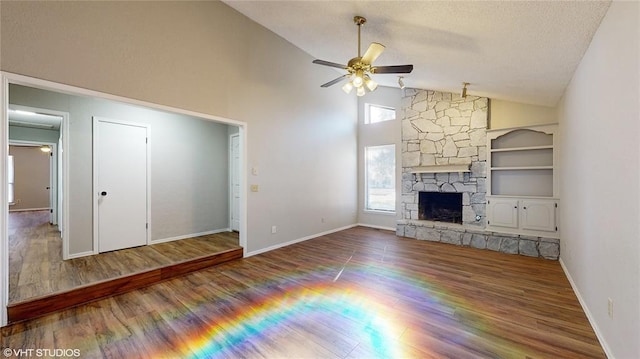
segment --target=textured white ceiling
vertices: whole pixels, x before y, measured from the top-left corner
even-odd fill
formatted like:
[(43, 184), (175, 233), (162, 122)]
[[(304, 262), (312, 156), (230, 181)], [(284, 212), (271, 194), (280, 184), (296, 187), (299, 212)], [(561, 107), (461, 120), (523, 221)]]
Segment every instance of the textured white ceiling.
[[(469, 94), (538, 105), (555, 106), (565, 89), (609, 6), (611, 1), (340, 1), (240, 1), (224, 0), (228, 5), (277, 34), (316, 58), (344, 64), (357, 53), (357, 29), (352, 20), (354, 15), (364, 16), (368, 20), (362, 29), (362, 52), (373, 41), (383, 43), (387, 48), (374, 64), (379, 65), (414, 64), (414, 72), (405, 76), (406, 86), (450, 92), (460, 92), (462, 82), (469, 82)], [(374, 75), (376, 81), (385, 86), (397, 86), (397, 75)], [(340, 86), (332, 86), (326, 91), (340, 91)]]

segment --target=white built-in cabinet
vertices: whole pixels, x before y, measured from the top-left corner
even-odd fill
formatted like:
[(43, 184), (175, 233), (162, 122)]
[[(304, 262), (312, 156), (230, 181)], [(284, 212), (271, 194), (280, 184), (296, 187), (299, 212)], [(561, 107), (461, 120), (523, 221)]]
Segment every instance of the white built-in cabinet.
[(500, 232), (557, 238), (559, 236), (558, 221), (559, 192), (558, 183), (557, 125), (553, 124), (487, 131), (487, 146), (489, 153), (487, 157), (487, 229), (496, 232)]

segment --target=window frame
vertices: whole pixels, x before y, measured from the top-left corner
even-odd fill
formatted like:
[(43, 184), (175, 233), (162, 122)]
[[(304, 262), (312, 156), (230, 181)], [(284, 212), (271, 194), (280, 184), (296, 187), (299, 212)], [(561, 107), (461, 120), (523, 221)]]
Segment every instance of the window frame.
[[(388, 143), (386, 144), (363, 146), (364, 164), (364, 206), (363, 210), (366, 212), (372, 212), (393, 215), (397, 213), (396, 182), (397, 178), (396, 169), (396, 157), (397, 145), (394, 143)], [(393, 202), (393, 209), (375, 208), (371, 207), (369, 195), (370, 191), (369, 184), (369, 163), (368, 156), (370, 148), (380, 148), (382, 147), (389, 147), (393, 149), (393, 156), (392, 154), (393, 163), (391, 167), (391, 171), (392, 177), (390, 183), (392, 184)]]
[[(365, 109), (364, 124), (367, 125), (382, 123), (391, 121), (395, 121), (397, 118), (396, 108), (388, 106), (381, 105), (370, 103), (365, 103)], [(394, 115), (394, 117), (393, 118), (375, 122), (371, 122), (371, 107), (379, 108), (380, 109), (389, 110), (393, 111)]]

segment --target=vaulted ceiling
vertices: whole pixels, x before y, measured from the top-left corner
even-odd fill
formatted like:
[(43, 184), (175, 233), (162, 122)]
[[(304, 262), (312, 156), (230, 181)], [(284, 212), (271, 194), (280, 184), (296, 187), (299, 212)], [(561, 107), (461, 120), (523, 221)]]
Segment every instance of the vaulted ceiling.
[[(463, 82), (469, 82), (468, 94), (539, 105), (555, 106), (562, 95), (609, 6), (611, 1), (324, 1), (238, 1), (224, 0), (227, 4), (316, 58), (346, 64), (357, 52), (357, 28), (353, 22), (354, 15), (364, 16), (368, 20), (362, 29), (362, 47), (364, 51), (370, 42), (381, 42), (387, 49), (376, 61), (376, 65), (414, 64), (414, 72), (405, 76), (404, 81), (408, 87), (459, 93)], [(382, 85), (397, 86), (397, 75), (377, 74), (374, 79)], [(327, 88), (327, 91), (340, 91), (340, 85)], [(336, 68), (336, 77), (342, 72)]]

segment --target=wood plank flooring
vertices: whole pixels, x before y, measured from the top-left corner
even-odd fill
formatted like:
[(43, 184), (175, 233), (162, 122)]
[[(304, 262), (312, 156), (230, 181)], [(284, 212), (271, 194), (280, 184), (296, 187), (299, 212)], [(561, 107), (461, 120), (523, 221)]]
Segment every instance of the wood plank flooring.
[(90, 301), (107, 296), (121, 293), (230, 260), (241, 258), (243, 249), (238, 245), (238, 233), (222, 233), (197, 237), (176, 241), (132, 248), (64, 261), (62, 257), (62, 242), (56, 227), (48, 223), (49, 213), (44, 211), (10, 213), (9, 223), (10, 271), (8, 312), (10, 321), (22, 320)]
[(356, 227), (248, 258), (229, 262), (127, 293), (3, 328), (1, 348), (77, 349), (83, 358), (476, 358), (606, 358), (558, 262), (396, 237), (392, 232)]

